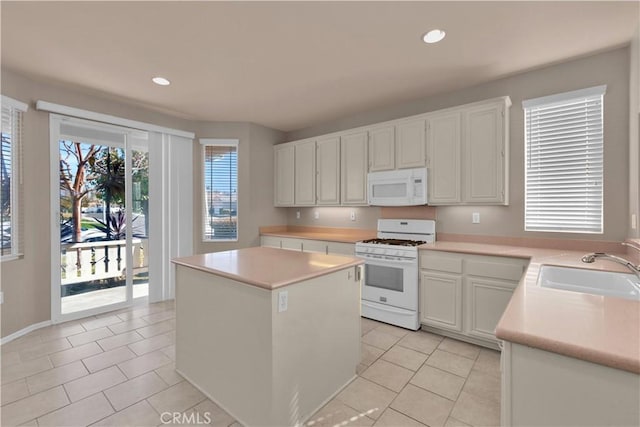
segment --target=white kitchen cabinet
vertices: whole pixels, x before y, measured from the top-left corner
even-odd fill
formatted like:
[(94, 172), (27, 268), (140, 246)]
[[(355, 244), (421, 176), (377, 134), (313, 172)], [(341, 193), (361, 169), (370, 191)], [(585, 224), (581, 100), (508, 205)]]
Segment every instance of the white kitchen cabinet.
[(638, 374), (582, 360), (524, 345), (509, 342), (505, 342), (501, 357), (501, 426), (508, 426), (636, 426), (640, 425), (640, 378)]
[(427, 156), (428, 178), (428, 200), (430, 205), (439, 205), (456, 204), (461, 202), (461, 115), (459, 111), (430, 116), (427, 120)]
[(453, 274), (429, 272), (422, 270), (420, 279), (422, 283), (420, 301), (421, 322), (427, 325), (460, 332), (462, 329), (462, 276)]
[(422, 250), (420, 256), (420, 295), (421, 300), (420, 313), (421, 322), (427, 328), (463, 340), (495, 348), (498, 341), (495, 336), (495, 329), (528, 263), (527, 259), (489, 256)]
[(367, 173), (407, 168), (428, 167), (428, 205), (508, 205), (509, 126), (508, 111), (512, 101), (505, 96), (373, 125), (275, 146), (275, 206), (343, 206), (367, 205)]
[(294, 206), (295, 173), (295, 148), (294, 144), (287, 143), (274, 146), (274, 206)]
[(319, 139), (316, 142), (316, 205), (336, 205), (340, 204), (340, 137), (335, 137)]
[(399, 122), (396, 126), (395, 134), (396, 136), (396, 169), (425, 167), (425, 118), (416, 119)]
[(340, 157), (341, 167), (341, 205), (367, 205), (368, 137), (367, 132), (359, 132), (357, 133), (345, 135), (341, 137), (341, 153)]
[(295, 142), (295, 206), (312, 206), (316, 204), (316, 164), (315, 160), (316, 156), (316, 143), (314, 139)]
[(486, 105), (480, 105), (464, 109), (462, 114), (464, 135), (463, 140), (464, 164), (464, 202), (471, 204), (508, 204), (507, 178), (508, 158), (508, 147), (505, 143), (507, 119), (505, 102), (493, 102)]
[(279, 248), (299, 251), (338, 255), (354, 256), (355, 250), (355, 244), (311, 239), (306, 239), (290, 237), (267, 236), (263, 235), (261, 238), (261, 246)]
[(395, 127), (391, 125), (369, 129), (369, 172), (378, 171), (391, 170), (395, 168)]
[(480, 205), (508, 204), (508, 108), (511, 104), (509, 97), (496, 99), (453, 108), (440, 112), (433, 113), (427, 116), (427, 166), (429, 170), (429, 205), (455, 205), (459, 204)]

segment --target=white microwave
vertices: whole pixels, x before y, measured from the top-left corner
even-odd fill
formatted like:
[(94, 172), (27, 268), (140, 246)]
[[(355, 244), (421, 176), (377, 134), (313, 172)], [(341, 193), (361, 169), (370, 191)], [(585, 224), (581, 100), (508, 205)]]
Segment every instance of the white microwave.
[(372, 172), (368, 174), (368, 204), (376, 206), (414, 206), (427, 204), (427, 168), (417, 168), (413, 169), (403, 169), (390, 171)]

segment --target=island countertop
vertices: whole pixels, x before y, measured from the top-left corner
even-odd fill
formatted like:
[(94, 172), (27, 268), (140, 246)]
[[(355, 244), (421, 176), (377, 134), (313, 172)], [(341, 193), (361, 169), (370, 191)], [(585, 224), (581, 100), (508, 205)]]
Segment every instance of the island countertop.
[(352, 257), (302, 252), (265, 247), (253, 247), (235, 250), (195, 255), (172, 260), (173, 263), (222, 276), (231, 279), (269, 290), (275, 289), (357, 265), (363, 264), (364, 260)]

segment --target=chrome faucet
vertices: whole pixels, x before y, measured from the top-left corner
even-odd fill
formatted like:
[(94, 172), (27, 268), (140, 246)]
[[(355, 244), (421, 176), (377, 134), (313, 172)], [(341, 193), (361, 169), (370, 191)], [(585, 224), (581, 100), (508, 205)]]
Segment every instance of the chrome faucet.
[[(584, 255), (581, 260), (585, 263), (592, 263), (598, 258), (607, 259), (622, 265), (626, 267), (630, 270), (640, 279), (640, 265), (635, 265), (631, 262), (623, 258), (605, 253), (601, 252), (596, 252), (590, 254)], [(640, 247), (623, 241), (622, 245), (628, 246), (640, 251)]]

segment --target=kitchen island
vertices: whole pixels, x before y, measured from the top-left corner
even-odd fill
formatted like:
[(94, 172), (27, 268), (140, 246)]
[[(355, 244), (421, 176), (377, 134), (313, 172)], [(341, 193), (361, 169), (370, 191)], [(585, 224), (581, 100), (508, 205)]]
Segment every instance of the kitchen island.
[(176, 370), (201, 391), (244, 425), (296, 425), (302, 423), (355, 377), (360, 354), (360, 272), (362, 260), (355, 258), (258, 247), (199, 255), (172, 260), (176, 266)]

